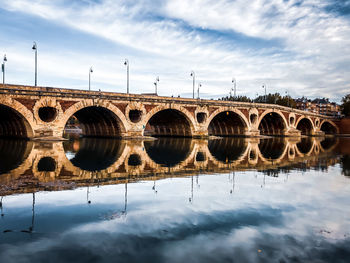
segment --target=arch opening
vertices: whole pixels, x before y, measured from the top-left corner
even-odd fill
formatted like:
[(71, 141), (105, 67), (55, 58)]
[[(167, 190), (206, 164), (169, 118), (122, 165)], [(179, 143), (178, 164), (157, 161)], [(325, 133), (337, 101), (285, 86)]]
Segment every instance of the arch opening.
[(173, 137), (191, 137), (192, 135), (190, 123), (189, 121), (183, 113), (177, 110), (173, 109), (167, 109), (158, 112), (151, 117), (145, 127), (144, 135), (160, 137), (160, 136)]
[(138, 110), (130, 110), (129, 113), (129, 118), (131, 122), (136, 123), (140, 121), (142, 116), (142, 111)]
[(270, 112), (264, 116), (260, 122), (259, 126), (260, 134), (263, 135), (280, 136), (284, 136), (285, 124), (283, 119), (278, 113), (274, 112)]
[(207, 115), (207, 114), (203, 112), (199, 112), (199, 114), (198, 112), (196, 116), (197, 118), (197, 122), (200, 123), (204, 123), (206, 119)]
[(33, 136), (33, 133), (31, 128), (27, 120), (18, 112), (12, 108), (4, 105), (0, 105), (0, 137), (17, 138), (28, 138)]
[(324, 134), (337, 134), (337, 130), (336, 127), (329, 122), (327, 121), (325, 121), (321, 126), (320, 130), (326, 133)]
[(208, 147), (213, 157), (219, 161), (223, 162), (224, 163), (231, 163), (237, 160), (242, 156), (245, 151), (247, 146), (244, 138), (223, 138), (225, 139), (211, 140), (208, 143)]
[(272, 139), (267, 139), (261, 140), (258, 146), (260, 151), (262, 155), (265, 159), (275, 160), (280, 158), (284, 152), (285, 150), (286, 144), (284, 139), (282, 138), (276, 138)]
[(250, 115), (250, 122), (253, 124), (255, 124), (258, 118), (258, 116), (254, 113)]
[(307, 118), (302, 118), (304, 119), (300, 120), (296, 128), (300, 131), (301, 131), (301, 135), (312, 135), (313, 133), (313, 127), (311, 121)]
[(78, 111), (71, 116), (67, 122), (65, 128), (64, 134), (66, 135), (76, 134), (88, 137), (121, 137), (125, 130), (123, 125), (121, 121), (116, 114), (115, 114), (110, 110), (106, 108), (95, 106), (89, 106)]
[(38, 114), (40, 119), (45, 122), (51, 122), (56, 119), (57, 115), (57, 109), (56, 109), (52, 107), (41, 107), (40, 109), (39, 107)]
[(209, 125), (208, 129), (208, 133), (209, 135), (220, 136), (244, 136), (247, 129), (246, 125), (242, 119), (237, 113), (230, 111), (226, 111), (218, 114), (212, 119)]

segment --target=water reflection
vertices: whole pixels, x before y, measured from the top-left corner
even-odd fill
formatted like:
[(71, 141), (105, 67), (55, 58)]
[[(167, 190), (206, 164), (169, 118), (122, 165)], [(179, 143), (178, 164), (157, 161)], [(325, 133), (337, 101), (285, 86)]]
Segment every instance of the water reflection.
[(317, 138), (310, 137), (301, 139), (289, 138), (259, 139), (228, 138), (209, 140), (196, 140), (185, 138), (162, 138), (152, 141), (132, 141), (110, 139), (78, 138), (63, 142), (33, 142), (9, 140), (0, 140), (2, 159), (1, 165), (0, 192), (8, 194), (15, 190), (19, 192), (30, 192), (35, 189), (46, 190), (61, 188), (70, 188), (80, 185), (122, 183), (128, 178), (128, 180), (135, 181), (147, 178), (154, 180), (171, 176), (195, 175), (199, 173), (217, 173), (255, 169), (261, 171), (270, 176), (277, 176), (281, 173), (285, 173), (293, 169), (304, 170), (312, 168), (326, 170), (328, 166), (341, 161), (344, 168), (344, 174), (347, 174), (347, 160), (345, 155), (340, 161), (339, 156), (340, 147), (347, 144), (339, 143), (339, 138)]
[(164, 138), (154, 141), (99, 140), (86, 138), (67, 142), (41, 143), (15, 143), (11, 141), (1, 141), (2, 156), (10, 155), (11, 150), (21, 154), (18, 160), (9, 164), (0, 177), (1, 188), (0, 257), (1, 262), (63, 262), (67, 261), (84, 262), (108, 262), (112, 259), (119, 262), (260, 262), (299, 262), (322, 261), (345, 262), (349, 255), (350, 231), (349, 205), (350, 192), (348, 175), (350, 168), (349, 139), (305, 138), (298, 140), (291, 138), (263, 139), (239, 139), (229, 138), (213, 140), (168, 139)]

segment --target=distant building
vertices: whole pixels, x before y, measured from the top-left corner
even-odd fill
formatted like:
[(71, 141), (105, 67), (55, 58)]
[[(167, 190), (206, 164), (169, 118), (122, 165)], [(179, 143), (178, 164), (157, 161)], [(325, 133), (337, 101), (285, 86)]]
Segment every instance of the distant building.
[(338, 105), (334, 102), (329, 102), (329, 99), (322, 98), (322, 99), (319, 98), (312, 100), (303, 97), (295, 100), (297, 109), (303, 110), (320, 114), (328, 116), (333, 116), (335, 117), (340, 115), (340, 106)]

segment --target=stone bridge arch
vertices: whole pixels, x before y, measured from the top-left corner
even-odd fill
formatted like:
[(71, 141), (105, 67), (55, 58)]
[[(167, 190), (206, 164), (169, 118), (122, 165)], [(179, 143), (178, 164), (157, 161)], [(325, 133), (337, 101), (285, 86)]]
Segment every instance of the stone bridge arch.
[(0, 136), (3, 137), (31, 138), (34, 137), (34, 133), (35, 125), (33, 116), (32, 112), (27, 109), (23, 104), (14, 99), (9, 98), (5, 96), (0, 96)]
[(196, 122), (193, 115), (189, 111), (183, 107), (179, 105), (161, 105), (155, 107), (149, 111), (146, 115), (143, 120), (143, 135), (160, 136), (190, 137), (195, 136), (195, 124)]
[(223, 136), (231, 136), (246, 135), (246, 134), (250, 127), (249, 122), (245, 115), (239, 109), (231, 108), (221, 108), (223, 109), (218, 109), (211, 114), (207, 120), (206, 125), (206, 130), (208, 131), (208, 135)]
[(275, 135), (280, 136), (285, 135), (289, 127), (288, 123), (284, 115), (281, 111), (273, 109), (268, 109), (263, 112), (259, 117), (258, 124), (259, 130), (261, 135)]
[(322, 120), (320, 124), (320, 130), (324, 132), (326, 134), (337, 134), (339, 133), (339, 129), (335, 123), (333, 121), (329, 120)]
[(69, 107), (64, 113), (60, 122), (60, 130), (61, 136), (63, 136), (63, 132), (66, 125), (69, 119), (74, 115), (79, 121), (82, 126), (83, 134), (87, 136), (110, 137), (121, 137), (126, 135), (126, 131), (130, 129), (129, 125), (124, 114), (122, 113), (120, 109), (113, 104), (107, 101), (103, 100), (93, 101), (95, 100), (85, 100), (76, 103)]
[(316, 129), (313, 120), (308, 116), (302, 115), (304, 116), (299, 117), (299, 118), (295, 124), (296, 129), (300, 131), (301, 133), (301, 135), (314, 135), (316, 131)]

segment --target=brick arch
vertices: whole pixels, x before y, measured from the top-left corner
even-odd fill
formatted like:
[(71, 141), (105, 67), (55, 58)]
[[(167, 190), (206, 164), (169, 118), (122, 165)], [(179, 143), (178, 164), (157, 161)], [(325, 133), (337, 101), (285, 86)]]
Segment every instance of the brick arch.
[(15, 133), (15, 137), (30, 138), (34, 137), (34, 133), (35, 125), (33, 116), (32, 112), (27, 109), (24, 105), (17, 101), (13, 99), (5, 98), (7, 97), (4, 97), (0, 98), (0, 105), (4, 106), (5, 108), (13, 112), (13, 116), (11, 117), (15, 117), (11, 124), (13, 129), (15, 129), (10, 134), (12, 137)]
[[(295, 124), (295, 128), (299, 130), (298, 128), (298, 126), (302, 120), (308, 120), (311, 124), (311, 129), (310, 134), (313, 134), (315, 131), (315, 125), (312, 119), (308, 116), (302, 115), (304, 116), (299, 117)], [(303, 132), (304, 131), (300, 130), (302, 133), (303, 134), (304, 134)]]
[[(243, 134), (239, 134), (242, 135), (244, 135), (247, 130), (249, 130), (249, 122), (245, 115), (240, 110), (233, 108), (226, 108), (222, 109), (218, 109), (211, 114), (207, 120), (206, 124), (206, 128), (208, 131), (209, 133), (209, 128), (211, 123), (215, 117), (220, 116), (220, 114), (222, 114), (226, 112), (230, 113), (234, 113), (232, 115), (232, 117), (238, 117), (238, 118), (241, 122), (243, 125), (244, 129)], [(233, 131), (231, 126), (231, 132), (230, 132), (226, 129), (224, 130), (226, 130), (225, 134), (220, 134), (223, 135), (235, 135), (237, 134)]]
[[(87, 101), (81, 101), (76, 103), (68, 108), (64, 113), (60, 121), (61, 135), (62, 136), (66, 124), (70, 117), (77, 113), (81, 110), (87, 109), (93, 107), (99, 111), (103, 111), (112, 113), (108, 118), (107, 116), (105, 120), (100, 112), (100, 117), (103, 117), (99, 119), (100, 126), (106, 127), (111, 126), (111, 123), (116, 122), (120, 130), (118, 136), (123, 136), (129, 128), (129, 125), (124, 115), (119, 108), (114, 105), (113, 104), (103, 100), (97, 102), (93, 102), (93, 100), (89, 100)], [(91, 125), (97, 128), (101, 129), (102, 133), (108, 132), (104, 134), (94, 134), (94, 136), (104, 137), (109, 135), (109, 130), (103, 131), (103, 128), (93, 125)], [(116, 131), (110, 131), (111, 137), (114, 137)], [(112, 129), (116, 129), (113, 126)]]
[[(260, 134), (262, 134), (260, 128), (261, 123), (262, 125), (262, 119), (263, 121), (264, 117), (271, 113), (273, 114), (277, 114), (282, 120), (282, 124), (284, 129), (282, 130), (287, 130), (289, 126), (287, 121), (284, 115), (281, 111), (276, 111), (273, 109), (267, 109), (269, 110), (265, 110), (259, 117), (258, 123), (258, 127), (260, 131)], [(281, 135), (283, 134), (279, 134), (277, 135)]]
[(186, 120), (190, 130), (190, 134), (183, 134), (176, 132), (178, 131), (170, 131), (169, 136), (173, 132), (175, 136), (193, 136), (195, 132), (195, 120), (193, 116), (189, 111), (182, 107), (181, 106), (173, 105), (170, 107), (161, 105), (154, 108), (147, 113), (143, 120), (143, 124), (144, 130), (143, 128), (142, 134), (145, 135), (145, 131), (148, 127), (150, 119), (159, 113), (170, 110), (170, 111), (174, 111), (174, 113), (181, 115)]
[(321, 131), (322, 131), (322, 125), (324, 125), (326, 123), (330, 124), (335, 130), (337, 134), (339, 133), (339, 129), (336, 124), (332, 121), (330, 120), (325, 120), (325, 119), (321, 121), (319, 126)]

